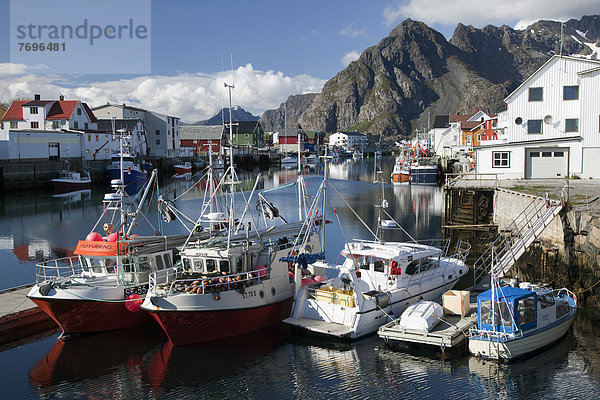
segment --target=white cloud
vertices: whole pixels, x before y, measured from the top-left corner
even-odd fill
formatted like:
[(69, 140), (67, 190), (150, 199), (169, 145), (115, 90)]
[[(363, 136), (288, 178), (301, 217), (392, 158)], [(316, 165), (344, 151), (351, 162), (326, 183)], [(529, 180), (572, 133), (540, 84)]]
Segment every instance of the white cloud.
[(498, 25), (514, 23), (515, 28), (522, 29), (530, 23), (543, 19), (566, 21), (571, 18), (580, 19), (583, 15), (598, 14), (598, 0), (575, 0), (567, 4), (562, 0), (499, 0), (492, 2), (485, 0), (399, 0), (393, 5), (386, 7), (383, 15), (385, 24), (391, 27), (406, 18), (422, 21), (429, 25), (455, 26), (460, 22), (467, 25), (482, 27), (488, 24)]
[(358, 59), (360, 55), (357, 51), (354, 50), (344, 55), (341, 60), (342, 65), (347, 66), (348, 66), (349, 63)]
[[(258, 116), (266, 110), (276, 108), (292, 94), (320, 92), (326, 81), (308, 75), (286, 76), (282, 72), (256, 70), (249, 64), (237, 68), (234, 72), (223, 72), (211, 74), (199, 73), (186, 73), (173, 76), (145, 76), (107, 81), (72, 84), (72, 77), (59, 75), (36, 74), (37, 67), (18, 65), (0, 64), (0, 100), (7, 101), (16, 97), (32, 98), (34, 94), (40, 94), (45, 99), (57, 98), (61, 93), (67, 99), (80, 99), (93, 107), (107, 103), (125, 103), (180, 117), (183, 121), (188, 122), (209, 118), (229, 103), (228, 96), (224, 83), (235, 84), (232, 94), (232, 102)], [(8, 75), (9, 70), (14, 73)]]
[(354, 23), (351, 23), (350, 25), (340, 30), (339, 33), (340, 35), (354, 38), (362, 36), (365, 32), (366, 30), (367, 29), (363, 28), (357, 29), (359, 28), (354, 27)]

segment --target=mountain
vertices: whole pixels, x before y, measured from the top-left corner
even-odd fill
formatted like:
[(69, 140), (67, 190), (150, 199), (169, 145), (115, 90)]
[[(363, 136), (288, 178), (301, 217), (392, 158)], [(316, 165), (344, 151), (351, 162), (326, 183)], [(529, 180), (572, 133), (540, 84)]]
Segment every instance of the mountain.
[(285, 121), (287, 121), (287, 128), (297, 128), (299, 117), (311, 104), (317, 96), (317, 94), (312, 94), (292, 95), (275, 110), (267, 110), (261, 115), (260, 122), (264, 131), (280, 131), (284, 129)]
[(477, 108), (493, 113), (504, 110), (503, 99), (554, 54), (575, 55), (598, 57), (596, 51), (600, 36), (600, 16), (586, 16), (578, 20), (570, 20), (564, 23), (561, 45), (561, 23), (553, 21), (539, 21), (522, 30), (516, 30), (506, 25), (499, 27), (489, 25), (481, 29), (458, 24), (450, 40), (423, 23), (409, 19), (405, 20), (376, 45), (364, 50), (359, 59), (351, 63), (325, 84), (321, 93), (304, 97), (292, 96), (276, 110), (266, 111), (262, 118), (270, 124), (281, 123), (281, 109), (287, 109), (288, 127), (300, 124), (303, 129), (330, 132), (343, 130), (368, 132), (391, 137), (408, 136), (416, 128), (428, 128), (437, 114), (469, 113)]
[[(259, 117), (252, 114), (239, 106), (232, 107), (233, 121), (258, 121)], [(203, 122), (202, 125), (221, 125), (223, 121), (229, 121), (229, 108), (222, 108), (216, 115), (205, 121), (197, 121), (199, 122)]]

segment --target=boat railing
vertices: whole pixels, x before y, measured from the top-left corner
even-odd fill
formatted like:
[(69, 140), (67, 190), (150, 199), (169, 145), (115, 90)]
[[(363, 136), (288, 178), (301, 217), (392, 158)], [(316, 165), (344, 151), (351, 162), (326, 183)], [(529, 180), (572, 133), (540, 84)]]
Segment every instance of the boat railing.
[(210, 293), (218, 294), (216, 293), (232, 290), (237, 290), (244, 294), (246, 288), (260, 283), (270, 278), (270, 272), (267, 267), (247, 272), (225, 275), (219, 275), (209, 276), (203, 275), (188, 277), (184, 276), (184, 271), (174, 268), (167, 270), (158, 271), (150, 275), (149, 284), (149, 292), (157, 294), (163, 294), (167, 296), (179, 293), (201, 294)]
[(566, 288), (563, 288), (559, 289), (554, 289), (552, 293), (553, 297), (559, 297), (564, 298), (571, 299), (573, 300), (576, 307), (577, 307), (577, 298), (575, 294), (573, 292)]
[(505, 342), (509, 340), (512, 340), (523, 337), (523, 331), (519, 330), (515, 330), (511, 332), (492, 331), (488, 330), (478, 329), (475, 325), (469, 329), (468, 333), (468, 337), (473, 338), (482, 338), (489, 341), (500, 342)]
[(41, 263), (36, 264), (36, 282), (38, 283), (51, 280), (52, 281), (63, 279), (77, 275), (81, 275), (83, 269), (78, 256), (72, 256), (63, 258), (45, 261)]

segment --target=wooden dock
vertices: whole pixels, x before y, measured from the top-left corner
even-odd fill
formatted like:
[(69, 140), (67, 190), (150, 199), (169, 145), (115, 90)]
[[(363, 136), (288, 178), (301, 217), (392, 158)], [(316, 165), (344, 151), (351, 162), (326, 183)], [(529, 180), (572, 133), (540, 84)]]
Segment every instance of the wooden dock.
[(430, 331), (407, 329), (400, 327), (399, 318), (379, 328), (378, 335), (387, 342), (392, 341), (410, 342), (414, 343), (439, 346), (442, 349), (455, 347), (463, 342), (469, 329), (477, 323), (476, 303), (471, 303), (470, 308), (470, 313), (466, 316), (462, 318), (458, 315), (445, 315), (435, 327)]
[(30, 284), (0, 291), (0, 345), (4, 345), (8, 343), (17, 341), (46, 331), (59, 329), (57, 324), (45, 313), (26, 297), (33, 284)]

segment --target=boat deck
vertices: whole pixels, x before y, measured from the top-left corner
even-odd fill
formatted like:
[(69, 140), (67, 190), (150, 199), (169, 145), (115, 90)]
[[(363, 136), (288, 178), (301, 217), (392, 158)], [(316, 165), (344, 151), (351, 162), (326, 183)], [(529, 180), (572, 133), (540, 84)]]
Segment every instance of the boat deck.
[(283, 322), (295, 327), (301, 328), (313, 332), (333, 336), (340, 338), (345, 338), (349, 337), (353, 330), (350, 327), (340, 324), (330, 322), (315, 320), (307, 318), (293, 318), (291, 317), (284, 320)]
[(437, 325), (430, 331), (417, 330), (401, 328), (399, 318), (379, 328), (377, 335), (387, 341), (399, 341), (408, 342), (438, 346), (442, 348), (449, 348), (457, 346), (464, 340), (469, 329), (477, 323), (477, 307), (476, 303), (470, 303), (470, 313), (462, 318), (458, 315), (445, 315), (438, 325)]

